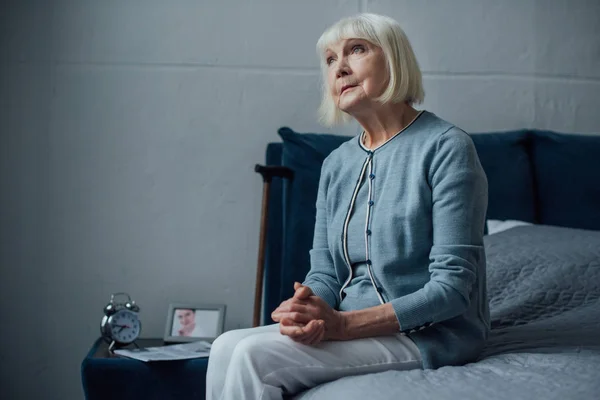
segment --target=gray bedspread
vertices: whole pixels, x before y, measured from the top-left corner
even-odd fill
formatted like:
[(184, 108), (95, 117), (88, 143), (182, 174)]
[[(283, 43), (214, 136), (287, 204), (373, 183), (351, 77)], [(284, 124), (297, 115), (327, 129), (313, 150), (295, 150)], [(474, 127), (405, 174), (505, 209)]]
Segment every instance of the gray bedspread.
[(313, 388), (296, 397), (303, 400), (316, 399), (395, 399), (429, 399), (542, 400), (557, 399), (600, 400), (600, 232), (537, 225), (517, 227), (485, 237), (487, 259), (488, 289), (492, 322), (492, 330), (488, 344), (479, 361), (461, 367), (445, 367), (435, 370), (395, 371), (345, 378)]

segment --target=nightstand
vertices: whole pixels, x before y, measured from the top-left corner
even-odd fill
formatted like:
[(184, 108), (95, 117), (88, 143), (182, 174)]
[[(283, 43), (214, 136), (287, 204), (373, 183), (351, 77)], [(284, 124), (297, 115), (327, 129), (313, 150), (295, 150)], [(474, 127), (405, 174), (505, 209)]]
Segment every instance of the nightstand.
[[(209, 357), (187, 360), (144, 362), (108, 353), (108, 344), (99, 337), (95, 342), (81, 364), (81, 376), (84, 393), (87, 400), (168, 400), (205, 399), (206, 381), (206, 374)], [(137, 344), (141, 347), (161, 346), (165, 344), (162, 339), (138, 339)]]

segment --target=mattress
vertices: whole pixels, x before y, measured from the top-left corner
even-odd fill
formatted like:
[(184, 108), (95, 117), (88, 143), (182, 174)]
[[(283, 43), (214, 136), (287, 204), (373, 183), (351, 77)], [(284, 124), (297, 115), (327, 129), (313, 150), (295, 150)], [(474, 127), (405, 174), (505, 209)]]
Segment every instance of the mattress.
[(514, 400), (559, 399), (600, 400), (600, 231), (594, 231), (539, 225), (516, 227), (484, 238), (487, 260), (487, 278), (492, 330), (487, 345), (478, 361), (462, 366), (444, 367), (434, 370), (392, 371), (339, 379), (308, 390), (294, 397), (301, 400), (318, 399), (437, 399), (444, 400), (457, 399)]

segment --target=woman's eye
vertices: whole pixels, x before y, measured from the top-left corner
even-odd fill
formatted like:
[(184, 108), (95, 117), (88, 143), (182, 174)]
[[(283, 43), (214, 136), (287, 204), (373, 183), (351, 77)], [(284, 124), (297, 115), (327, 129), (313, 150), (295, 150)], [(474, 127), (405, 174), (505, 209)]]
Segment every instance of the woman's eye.
[(331, 64), (334, 60), (333, 61), (333, 57), (328, 57), (326, 60), (326, 64), (328, 65), (332, 65)]
[(355, 53), (359, 53), (363, 51), (364, 51), (364, 47), (361, 45), (355, 45), (354, 47), (353, 45), (352, 52)]

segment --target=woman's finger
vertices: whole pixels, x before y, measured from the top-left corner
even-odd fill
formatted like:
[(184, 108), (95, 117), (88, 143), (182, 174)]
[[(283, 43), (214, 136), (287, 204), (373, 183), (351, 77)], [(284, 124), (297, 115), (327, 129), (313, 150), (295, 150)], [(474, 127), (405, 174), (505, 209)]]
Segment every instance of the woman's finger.
[(281, 307), (279, 311), (296, 312), (306, 312), (311, 309), (313, 307), (309, 307), (306, 303), (302, 302), (290, 302), (289, 304), (284, 307)]
[(276, 317), (280, 323), (283, 318), (291, 320), (297, 323), (306, 324), (310, 322), (310, 321), (314, 319), (312, 316), (304, 313), (296, 312), (281, 312), (283, 313), (276, 314), (272, 316), (275, 321)]
[(292, 297), (280, 303), (280, 305), (275, 309), (277, 310), (286, 309), (292, 304), (301, 304), (305, 305), (307, 304), (307, 300), (305, 300), (299, 299)]
[(294, 303), (286, 301), (272, 312), (271, 317), (274, 321), (278, 322), (282, 319), (282, 314), (288, 312), (306, 312), (306, 305), (301, 303)]
[(312, 290), (309, 287), (305, 286), (299, 286), (295, 291), (293, 298), (298, 300), (302, 300), (307, 299), (313, 294)]
[(319, 327), (315, 332), (315, 333), (305, 344), (309, 346), (314, 346), (321, 342), (323, 337), (324, 330), (323, 329)]
[(272, 320), (276, 322), (280, 322), (280, 313), (276, 308), (276, 310), (272, 312), (271, 316)]
[(306, 301), (295, 299), (289, 299), (282, 303), (272, 312), (271, 317), (273, 318), (283, 312), (288, 312), (293, 311), (300, 312), (304, 312), (309, 310), (308, 304)]
[(319, 326), (317, 332), (317, 334), (309, 344), (309, 345), (313, 346), (316, 345), (322, 341), (323, 341), (325, 334), (325, 328), (324, 321), (322, 320), (318, 320), (320, 321)]
[(271, 314), (271, 317), (275, 322), (279, 322), (280, 319), (279, 314), (281, 313), (282, 309), (288, 300), (285, 300), (287, 301), (283, 301)]
[(310, 327), (307, 324), (307, 327), (311, 330), (306, 331), (307, 335), (300, 340), (302, 344), (309, 345), (315, 341), (317, 340), (321, 333), (322, 328), (318, 321), (314, 320), (309, 323)]
[(284, 317), (280, 323), (281, 324), (289, 326), (295, 326), (302, 327), (306, 324), (298, 323)]
[(297, 336), (293, 339), (296, 341), (303, 344), (307, 344), (312, 340), (313, 340), (316, 334), (318, 334), (318, 325), (314, 322), (317, 322), (314, 320), (310, 322), (306, 325), (307, 326), (302, 327), (303, 334)]
[(291, 338), (295, 340), (301, 337), (305, 334), (301, 326), (298, 326), (294, 325), (286, 320), (282, 320), (283, 323), (280, 323), (280, 333), (283, 335), (289, 336)]
[(304, 345), (309, 346), (312, 341), (315, 340), (315, 339), (319, 333), (318, 331), (314, 331), (309, 335), (307, 335), (293, 339), (297, 342)]
[(282, 319), (282, 323), (280, 323), (280, 333), (284, 335), (288, 336), (294, 340), (294, 341), (302, 343), (314, 339), (315, 332), (319, 333), (318, 332), (318, 324), (315, 324), (316, 321), (309, 322), (307, 325), (301, 326), (297, 325), (292, 321), (288, 319)]

